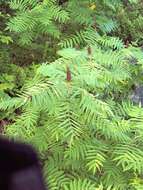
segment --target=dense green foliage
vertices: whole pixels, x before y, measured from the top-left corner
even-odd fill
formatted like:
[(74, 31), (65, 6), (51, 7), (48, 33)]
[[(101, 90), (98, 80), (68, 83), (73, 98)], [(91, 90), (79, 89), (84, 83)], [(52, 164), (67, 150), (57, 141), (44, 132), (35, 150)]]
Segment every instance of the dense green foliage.
[(143, 3), (142, 1), (134, 1), (138, 3), (136, 4), (128, 4), (126, 1), (126, 4), (127, 6), (119, 8), (119, 13), (118, 11), (117, 17), (119, 24), (118, 32), (121, 38), (122, 38), (129, 41), (129, 42), (133, 41), (139, 44), (140, 45), (142, 45), (143, 41), (142, 33), (143, 23), (143, 15), (142, 11)]
[(12, 0), (10, 1), (0, 1), (1, 8), (2, 7), (0, 16), (2, 23), (0, 27), (0, 39), (1, 43), (0, 54), (0, 64), (1, 68), (0, 85), (0, 121), (1, 133), (16, 140), (21, 140), (34, 146), (38, 152), (41, 160), (45, 182), (49, 190), (143, 190), (143, 130), (142, 126), (143, 118), (142, 97), (135, 100), (133, 98), (133, 87), (137, 85), (142, 85), (143, 76), (142, 75), (143, 60), (142, 43), (142, 31), (143, 19), (141, 10), (142, 4), (139, 0), (78, 0), (57, 1), (55, 0)]

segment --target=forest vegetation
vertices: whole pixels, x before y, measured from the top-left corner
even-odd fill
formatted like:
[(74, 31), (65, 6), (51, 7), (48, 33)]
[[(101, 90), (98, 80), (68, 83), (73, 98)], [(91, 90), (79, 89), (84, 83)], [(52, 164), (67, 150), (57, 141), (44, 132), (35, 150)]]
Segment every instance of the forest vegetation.
[(0, 131), (1, 135), (11, 139), (18, 140), (31, 144), (37, 151), (39, 155), (46, 187), (50, 190), (143, 190), (143, 70), (143, 0), (0, 0)]

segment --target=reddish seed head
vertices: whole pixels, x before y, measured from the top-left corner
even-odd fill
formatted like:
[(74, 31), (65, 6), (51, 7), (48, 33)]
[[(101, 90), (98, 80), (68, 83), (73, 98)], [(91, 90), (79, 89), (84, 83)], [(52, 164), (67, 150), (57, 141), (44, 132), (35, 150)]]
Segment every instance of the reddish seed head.
[(88, 55), (91, 55), (92, 51), (90, 46), (88, 46), (87, 51), (88, 51)]
[(68, 82), (71, 81), (71, 72), (68, 66), (67, 67), (67, 71), (66, 75), (67, 73), (66, 79)]
[(127, 48), (129, 45), (129, 41), (127, 39), (125, 42), (125, 47)]

